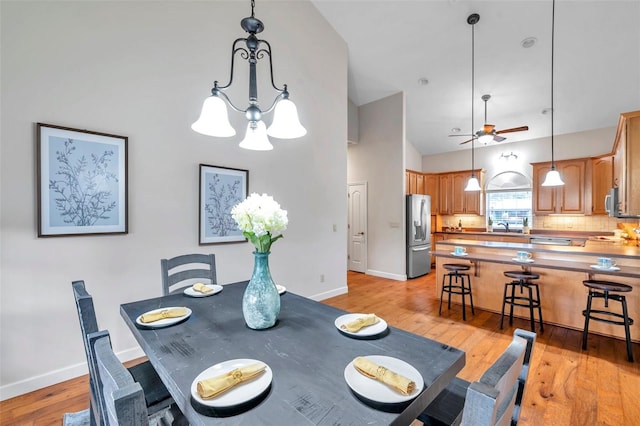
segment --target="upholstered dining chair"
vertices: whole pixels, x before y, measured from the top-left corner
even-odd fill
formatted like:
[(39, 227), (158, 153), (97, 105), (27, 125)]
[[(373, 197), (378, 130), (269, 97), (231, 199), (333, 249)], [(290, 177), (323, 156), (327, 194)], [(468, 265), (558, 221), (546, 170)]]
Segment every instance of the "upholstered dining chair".
[(505, 351), (489, 368), (479, 380), (471, 383), (456, 377), (417, 418), (426, 425), (471, 425), (475, 426), (516, 425), (518, 421), (532, 353), (537, 334), (516, 328), (512, 341)]
[[(89, 342), (88, 335), (99, 331), (92, 296), (87, 292), (84, 281), (72, 281), (72, 286), (76, 304), (89, 371), (90, 399), (90, 421), (92, 425), (101, 424), (99, 410), (97, 385), (94, 380), (96, 372), (92, 371), (94, 363)], [(148, 412), (152, 415), (171, 406), (174, 402), (168, 391), (155, 370), (149, 361), (145, 361), (128, 369), (134, 380), (140, 384), (144, 391), (144, 395)]]
[(199, 279), (203, 279), (208, 280), (203, 284), (217, 284), (215, 258), (215, 254), (186, 254), (167, 259), (161, 259), (162, 285), (163, 295), (167, 295), (171, 293), (177, 292), (187, 287), (184, 281)]

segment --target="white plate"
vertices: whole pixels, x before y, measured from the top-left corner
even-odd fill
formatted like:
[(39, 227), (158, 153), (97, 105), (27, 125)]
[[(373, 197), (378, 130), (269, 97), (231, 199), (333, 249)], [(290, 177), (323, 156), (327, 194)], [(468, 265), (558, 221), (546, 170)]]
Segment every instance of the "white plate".
[(191, 394), (194, 400), (201, 404), (206, 406), (219, 408), (235, 406), (251, 400), (262, 394), (268, 387), (271, 384), (273, 375), (271, 368), (267, 365), (264, 373), (252, 380), (237, 385), (231, 389), (214, 398), (208, 399), (202, 399), (197, 392), (197, 381), (215, 377), (219, 375), (227, 373), (237, 368), (260, 362), (264, 364), (262, 361), (251, 359), (235, 359), (219, 363), (201, 372), (193, 381), (191, 387)]
[(466, 253), (456, 254), (455, 252), (451, 252), (451, 255), (457, 256), (461, 257), (468, 256), (468, 253), (464, 252)]
[(279, 294), (282, 294), (287, 291), (286, 287), (281, 285), (276, 285), (276, 287), (278, 291)]
[(183, 293), (188, 296), (193, 297), (206, 297), (214, 295), (222, 291), (223, 290), (223, 286), (215, 284), (213, 285), (204, 285), (207, 287), (213, 290), (212, 292), (206, 294), (195, 290), (194, 291), (193, 287), (186, 287)]
[(513, 261), (521, 263), (532, 263), (536, 260), (532, 259), (529, 259), (521, 260), (517, 258), (512, 258)]
[(591, 268), (599, 270), (608, 271), (619, 271), (620, 269), (619, 267), (615, 266), (607, 267), (603, 267), (599, 265), (590, 265)]
[[(140, 320), (143, 314), (136, 318), (136, 323), (141, 326), (145, 327), (154, 328), (160, 328), (169, 326), (180, 322), (185, 320), (190, 316), (192, 312), (190, 308), (185, 308), (187, 312), (185, 316), (173, 318), (168, 318), (149, 323), (144, 323)], [(165, 307), (146, 312), (145, 314), (153, 313), (158, 312), (164, 310), (178, 308), (176, 307)]]
[(419, 371), (409, 364), (399, 359), (387, 356), (373, 355), (363, 357), (414, 381), (416, 385), (416, 389), (410, 395), (404, 395), (393, 389), (381, 382), (365, 376), (356, 370), (353, 365), (353, 361), (348, 364), (344, 371), (344, 377), (349, 387), (356, 393), (372, 401), (383, 403), (398, 403), (408, 401), (416, 397), (422, 390), (424, 386), (424, 381)]
[(342, 332), (346, 334), (357, 336), (371, 336), (379, 334), (383, 332), (387, 329), (387, 322), (378, 316), (379, 321), (375, 324), (362, 328), (356, 332), (350, 332), (346, 330), (340, 328), (341, 325), (348, 323), (366, 315), (362, 313), (356, 313), (352, 314), (346, 314), (341, 316), (336, 319), (334, 323), (336, 327)]

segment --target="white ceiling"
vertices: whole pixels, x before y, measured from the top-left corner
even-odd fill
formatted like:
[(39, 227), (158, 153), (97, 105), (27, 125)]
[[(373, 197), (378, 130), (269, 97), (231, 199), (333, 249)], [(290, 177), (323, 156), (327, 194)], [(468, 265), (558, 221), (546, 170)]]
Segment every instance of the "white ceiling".
[[(312, 0), (316, 7), (349, 45), (349, 99), (359, 106), (402, 91), (406, 93), (406, 138), (424, 155), (470, 148), (471, 144), (459, 145), (467, 137), (447, 137), (456, 126), (465, 134), (471, 133), (471, 28), (466, 19), (472, 13), (478, 13), (481, 19), (475, 26), (475, 65), (474, 124), (477, 131), (484, 122), (483, 94), (491, 94), (487, 107), (488, 122), (494, 124), (497, 130), (528, 125), (529, 131), (505, 134), (505, 143), (548, 137), (551, 133), (551, 118), (541, 110), (551, 107), (551, 32), (552, 2), (548, 0), (485, 1), (481, 0)], [(554, 96), (554, 135), (616, 126), (620, 113), (640, 109), (640, 0), (557, 0), (555, 13)], [(526, 37), (535, 37), (538, 42), (526, 50), (520, 44)], [(419, 85), (420, 78), (428, 78), (428, 85)]]

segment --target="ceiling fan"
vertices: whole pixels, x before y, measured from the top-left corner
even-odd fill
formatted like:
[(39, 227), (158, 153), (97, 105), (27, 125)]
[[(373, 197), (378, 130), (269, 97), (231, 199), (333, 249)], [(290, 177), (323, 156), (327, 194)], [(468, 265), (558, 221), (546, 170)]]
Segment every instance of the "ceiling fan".
[(495, 131), (495, 125), (487, 123), (487, 102), (492, 96), (488, 94), (486, 94), (481, 97), (485, 104), (485, 118), (483, 128), (479, 130), (473, 135), (449, 135), (452, 136), (473, 136), (473, 138), (460, 143), (461, 144), (465, 144), (472, 141), (472, 139), (477, 139), (478, 141), (486, 144), (492, 141), (501, 142), (507, 138), (498, 135), (505, 133), (524, 131), (529, 130), (528, 126), (523, 126)]

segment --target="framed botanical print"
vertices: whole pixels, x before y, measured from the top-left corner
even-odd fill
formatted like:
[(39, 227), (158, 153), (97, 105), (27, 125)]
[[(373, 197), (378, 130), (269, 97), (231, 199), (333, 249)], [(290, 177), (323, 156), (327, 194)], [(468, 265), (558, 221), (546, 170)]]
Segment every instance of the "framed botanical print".
[(229, 168), (200, 164), (199, 195), (199, 245), (247, 241), (231, 216), (231, 209), (247, 197), (248, 189), (248, 170)]
[(129, 141), (127, 137), (41, 123), (37, 123), (37, 185), (38, 237), (68, 236), (128, 233), (127, 145)]

